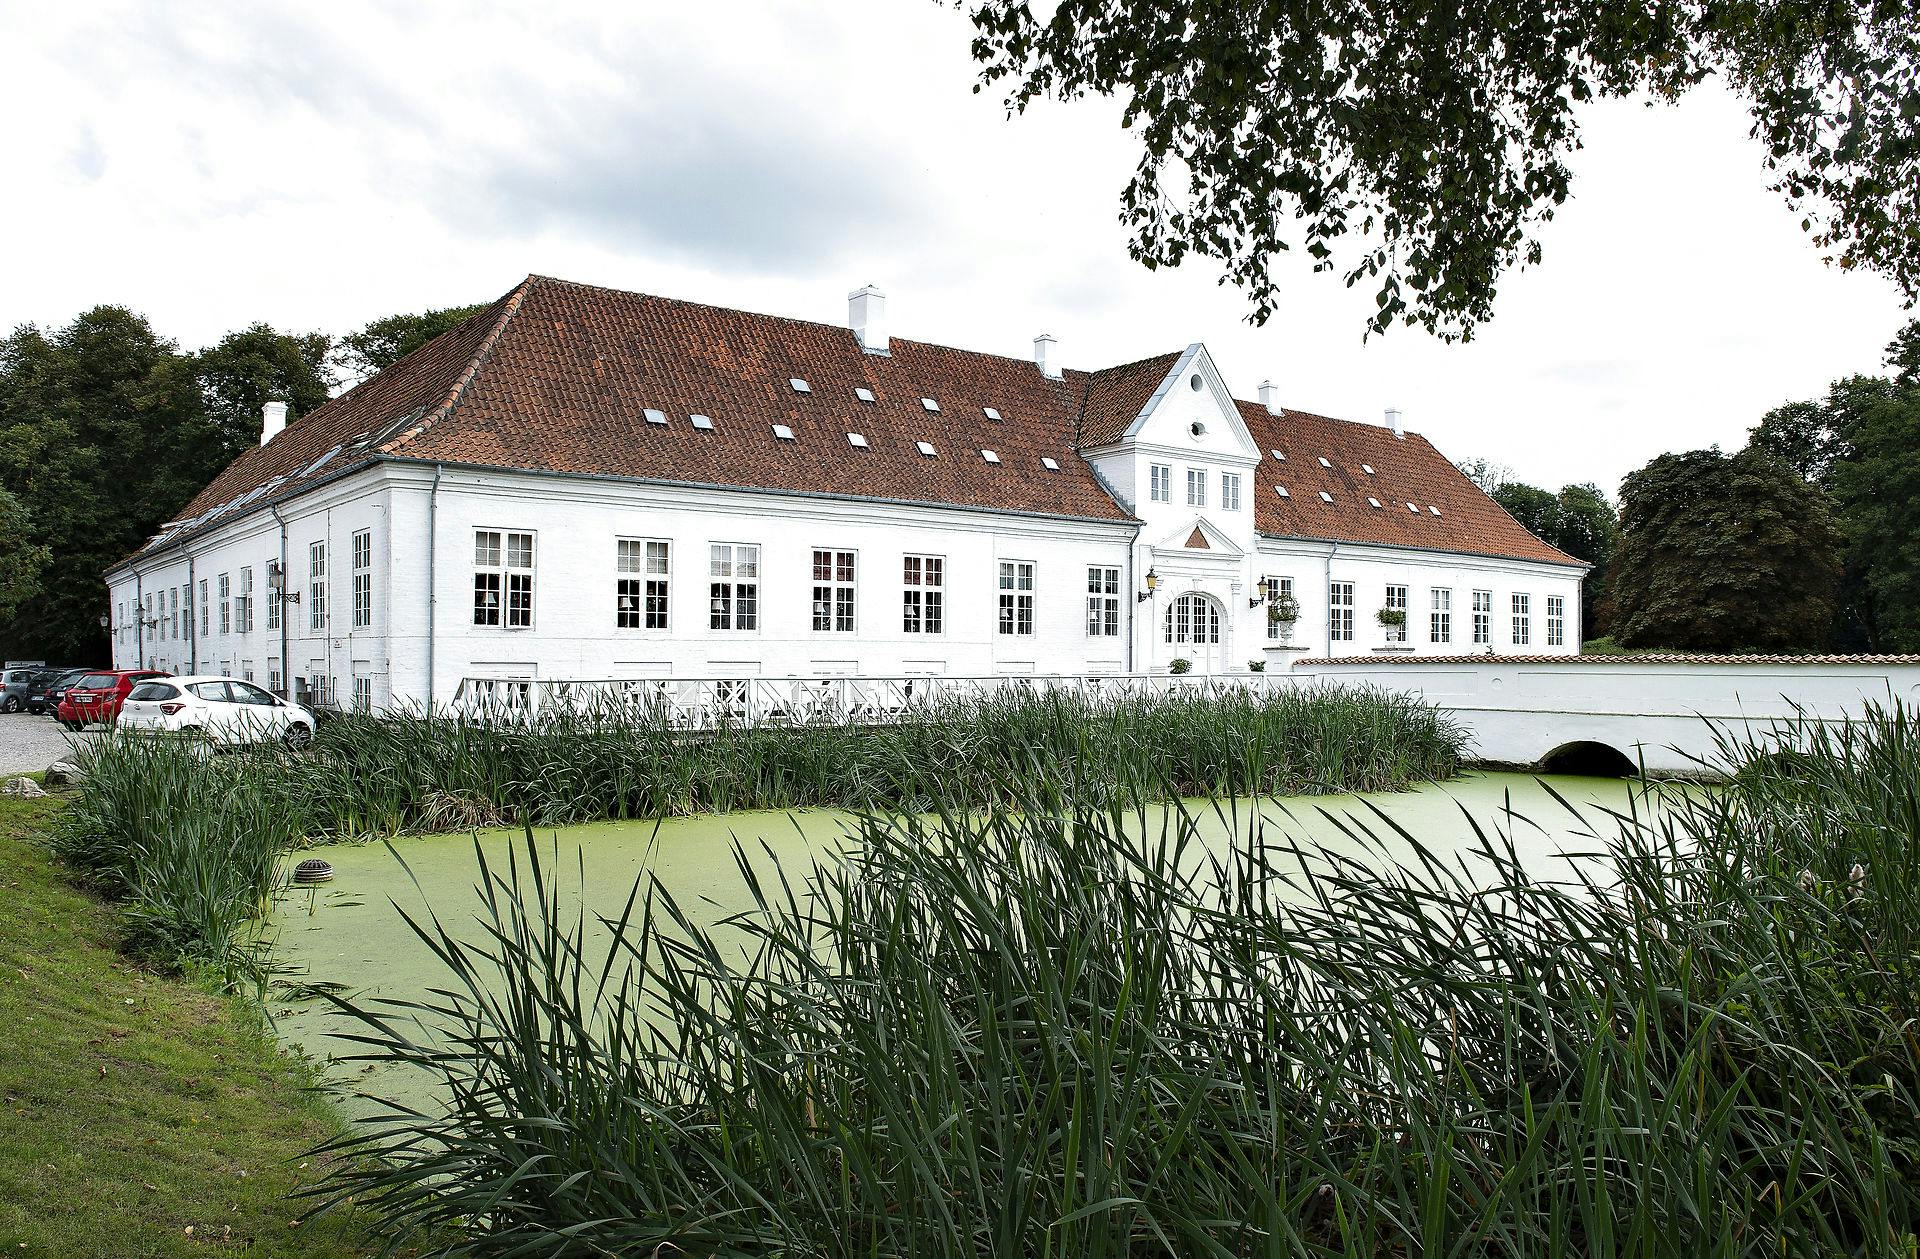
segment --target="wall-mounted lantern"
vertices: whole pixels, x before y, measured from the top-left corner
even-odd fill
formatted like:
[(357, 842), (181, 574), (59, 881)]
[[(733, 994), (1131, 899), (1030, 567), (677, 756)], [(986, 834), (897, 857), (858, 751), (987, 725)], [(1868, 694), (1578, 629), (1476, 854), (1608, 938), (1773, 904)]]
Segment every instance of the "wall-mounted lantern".
[(1144, 578), (1146, 590), (1136, 594), (1136, 601), (1144, 601), (1152, 599), (1160, 583), (1159, 574), (1152, 567)]

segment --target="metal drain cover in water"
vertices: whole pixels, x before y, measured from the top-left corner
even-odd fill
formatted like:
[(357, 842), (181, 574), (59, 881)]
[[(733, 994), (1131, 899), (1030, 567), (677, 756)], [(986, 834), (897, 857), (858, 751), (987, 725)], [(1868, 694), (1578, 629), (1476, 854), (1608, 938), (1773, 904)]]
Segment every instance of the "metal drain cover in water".
[(325, 860), (315, 858), (301, 861), (296, 866), (293, 873), (293, 882), (301, 884), (310, 884), (330, 881), (334, 874), (333, 867)]

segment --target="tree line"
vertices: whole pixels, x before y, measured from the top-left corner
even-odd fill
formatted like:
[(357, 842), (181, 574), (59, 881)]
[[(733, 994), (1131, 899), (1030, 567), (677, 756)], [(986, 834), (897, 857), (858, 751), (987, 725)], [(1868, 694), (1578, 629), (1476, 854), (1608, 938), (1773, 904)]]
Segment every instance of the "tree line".
[(481, 308), (472, 306), (390, 316), (337, 338), (322, 332), (287, 332), (256, 322), (198, 350), (188, 350), (156, 332), (145, 317), (122, 306), (100, 304), (59, 327), (24, 325), (0, 341), (0, 650), (6, 657), (100, 664), (108, 657), (103, 570), (135, 551), (244, 449), (258, 441), (262, 403), (279, 398), (298, 416), (321, 405), (338, 389), (380, 370)]
[(1623, 480), (1617, 512), (1593, 484), (1564, 487), (1558, 494), (1511, 479), (1506, 469), (1481, 458), (1460, 468), (1536, 535), (1594, 566), (1585, 589), (1585, 626), (1600, 649), (1730, 652), (1920, 652), (1920, 320), (1915, 320), (1886, 348), (1886, 375), (1858, 375), (1833, 383), (1824, 398), (1787, 403), (1766, 413), (1737, 452), (1714, 449), (1663, 454)]

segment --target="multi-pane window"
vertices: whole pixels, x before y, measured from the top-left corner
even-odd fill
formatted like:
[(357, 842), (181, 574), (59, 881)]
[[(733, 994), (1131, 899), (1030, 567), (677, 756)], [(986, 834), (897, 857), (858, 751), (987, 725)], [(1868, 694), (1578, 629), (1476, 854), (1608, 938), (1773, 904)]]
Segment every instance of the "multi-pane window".
[(353, 704), (355, 710), (364, 713), (372, 710), (372, 678), (365, 676), (357, 675), (352, 678)]
[(1035, 566), (1033, 562), (1011, 560), (999, 562), (998, 569), (999, 605), (998, 633), (1002, 635), (1032, 635), (1034, 631), (1034, 610)]
[(1150, 464), (1150, 499), (1155, 502), (1170, 502), (1171, 494), (1171, 468), (1169, 464)]
[(1193, 507), (1205, 507), (1207, 499), (1206, 487), (1207, 483), (1207, 473), (1200, 469), (1188, 469), (1186, 473), (1187, 491), (1187, 505)]
[(1087, 569), (1087, 634), (1092, 637), (1118, 637), (1120, 633), (1120, 569), (1114, 566), (1092, 565)]
[(278, 695), (284, 696), (282, 672), (278, 661), (270, 661), (268, 675), (269, 683), (269, 690)]
[(325, 631), (329, 624), (327, 556), (327, 543), (323, 540), (311, 542), (309, 549), (309, 631), (320, 632)]
[(710, 629), (755, 631), (758, 627), (758, 570), (759, 546), (744, 544), (710, 544)]
[(268, 604), (265, 610), (265, 629), (276, 630), (281, 627), (284, 586), (284, 575), (282, 589), (274, 589), (271, 579), (271, 564), (268, 597)]
[(1229, 511), (1238, 511), (1241, 505), (1241, 476), (1236, 473), (1221, 473), (1221, 509)]
[(939, 634), (944, 630), (944, 558), (937, 556), (907, 555), (903, 557), (903, 631), (907, 633)]
[(354, 532), (351, 539), (352, 589), (352, 626), (356, 629), (370, 628), (372, 623), (372, 560), (371, 531)]
[(670, 628), (671, 546), (666, 540), (619, 539), (617, 545), (616, 624), (618, 628), (636, 628), (663, 630)]
[(147, 594), (143, 597), (144, 607), (143, 618), (147, 626), (146, 638), (150, 641), (157, 639), (158, 625), (158, 618), (154, 611), (155, 594)]
[(231, 582), (230, 574), (223, 573), (218, 575), (217, 582), (219, 601), (219, 621), (220, 633), (224, 635), (232, 632), (232, 615)]
[(507, 628), (529, 628), (532, 622), (535, 559), (533, 534), (529, 532), (511, 532), (495, 530), (476, 530), (474, 565), (474, 625), (503, 626)]
[(1277, 641), (1281, 640), (1286, 623), (1276, 618), (1272, 613), (1272, 609), (1283, 603), (1290, 603), (1294, 601), (1294, 584), (1292, 578), (1270, 575), (1265, 578), (1267, 586), (1270, 610), (1267, 615), (1266, 636), (1269, 640)]
[(1472, 594), (1472, 621), (1473, 641), (1474, 645), (1488, 645), (1492, 643), (1491, 624), (1493, 597), (1491, 590), (1475, 590)]
[(1355, 626), (1354, 613), (1354, 584), (1350, 582), (1330, 582), (1329, 587), (1329, 640), (1335, 642), (1348, 642), (1354, 639)]
[(209, 633), (210, 603), (209, 596), (209, 580), (202, 577), (199, 581), (199, 610), (200, 614), (199, 629), (200, 637), (205, 638)]
[(1390, 613), (1399, 612), (1399, 624), (1385, 624), (1385, 641), (1392, 643), (1401, 643), (1407, 640), (1408, 587), (1403, 584), (1388, 584), (1385, 588), (1385, 609)]
[(1563, 646), (1565, 642), (1565, 601), (1563, 596), (1547, 596), (1545, 600), (1546, 632), (1546, 645), (1551, 646)]
[(250, 565), (242, 568), (239, 573), (238, 593), (235, 603), (235, 612), (238, 632), (249, 635), (253, 630), (253, 607), (254, 571)]
[(1436, 644), (1447, 644), (1451, 642), (1451, 590), (1447, 588), (1435, 588), (1431, 590), (1430, 641)]
[(855, 628), (856, 586), (856, 556), (854, 552), (816, 548), (813, 552), (812, 622), (813, 630), (823, 632), (852, 632)]
[(181, 639), (180, 597), (178, 588), (169, 588), (167, 593), (169, 605), (169, 638)]
[(1530, 643), (1531, 618), (1530, 613), (1530, 595), (1516, 593), (1511, 596), (1512, 624), (1512, 642), (1516, 645), (1526, 645)]

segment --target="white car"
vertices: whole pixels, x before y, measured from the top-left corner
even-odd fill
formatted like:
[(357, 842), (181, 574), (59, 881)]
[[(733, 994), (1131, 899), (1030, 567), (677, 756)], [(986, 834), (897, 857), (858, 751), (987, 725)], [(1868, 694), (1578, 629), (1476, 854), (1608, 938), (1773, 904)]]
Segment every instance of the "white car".
[(314, 715), (304, 707), (277, 697), (252, 683), (222, 676), (171, 676), (137, 683), (123, 703), (116, 725), (122, 730), (195, 734), (213, 742), (232, 744), (280, 740), (292, 747), (302, 747), (311, 741), (316, 724)]

